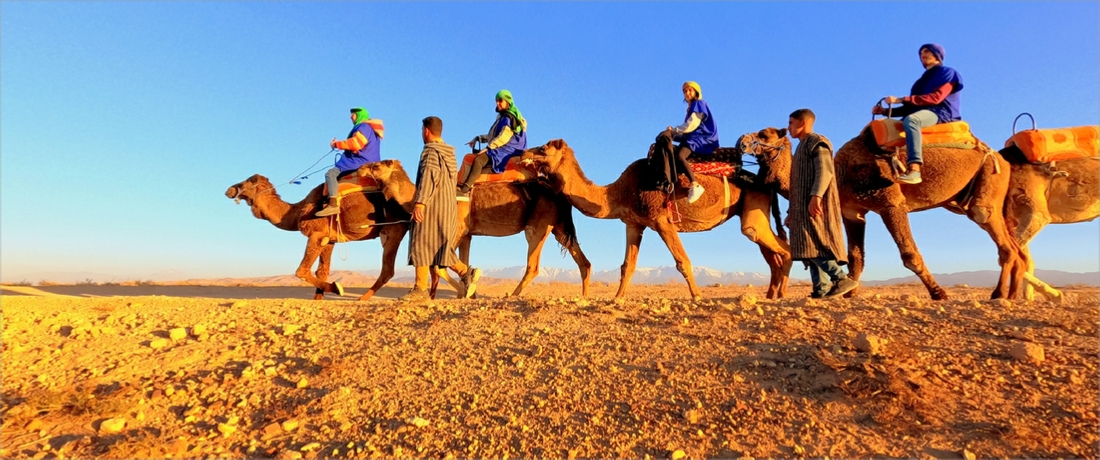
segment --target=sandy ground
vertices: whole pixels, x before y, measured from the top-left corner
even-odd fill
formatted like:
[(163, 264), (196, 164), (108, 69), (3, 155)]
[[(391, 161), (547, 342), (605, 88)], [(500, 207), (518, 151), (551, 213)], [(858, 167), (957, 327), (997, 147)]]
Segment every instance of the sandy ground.
[(1098, 457), (1098, 443), (1098, 290), (1071, 289), (1068, 303), (987, 301), (989, 289), (952, 288), (953, 301), (931, 302), (920, 286), (869, 287), (853, 300), (809, 301), (807, 287), (794, 287), (787, 300), (764, 301), (762, 287), (706, 287), (702, 302), (690, 302), (685, 286), (634, 286), (626, 302), (612, 302), (613, 286), (595, 284), (591, 298), (579, 299), (580, 287), (562, 283), (534, 284), (524, 298), (504, 298), (512, 283), (483, 286), (481, 299), (404, 304), (391, 300), (409, 287), (389, 286), (371, 303), (342, 300), (310, 301), (311, 288), (164, 286), (3, 286), (1, 456), (8, 458), (105, 457), (356, 457), (511, 458), (894, 457)]

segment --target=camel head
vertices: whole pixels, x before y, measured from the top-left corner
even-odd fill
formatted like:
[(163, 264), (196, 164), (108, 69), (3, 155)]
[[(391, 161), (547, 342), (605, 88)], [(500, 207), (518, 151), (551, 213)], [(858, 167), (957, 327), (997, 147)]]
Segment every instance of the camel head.
[(557, 172), (565, 159), (573, 157), (573, 152), (563, 139), (555, 139), (542, 146), (526, 150), (521, 157), (521, 163), (525, 166), (533, 169), (541, 175), (548, 175)]
[(750, 155), (756, 158), (759, 165), (758, 175), (762, 178), (765, 184), (777, 186), (780, 193), (785, 197), (789, 189), (789, 179), (791, 163), (791, 141), (787, 136), (787, 128), (779, 128), (769, 127), (756, 132), (748, 133), (740, 136), (735, 147), (743, 155)]
[(239, 203), (240, 200), (244, 200), (251, 207), (253, 202), (258, 195), (264, 193), (274, 193), (275, 188), (266, 177), (259, 174), (255, 174), (244, 181), (230, 186), (225, 193), (227, 197), (234, 200)]
[(405, 173), (400, 161), (392, 159), (387, 159), (376, 162), (365, 164), (358, 169), (358, 175), (361, 177), (371, 177), (384, 184), (389, 182), (393, 173), (397, 171)]

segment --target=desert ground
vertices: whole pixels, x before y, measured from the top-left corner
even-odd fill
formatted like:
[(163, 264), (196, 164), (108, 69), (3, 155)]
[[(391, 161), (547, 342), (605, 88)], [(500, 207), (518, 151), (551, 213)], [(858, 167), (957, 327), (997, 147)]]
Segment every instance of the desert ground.
[[(455, 300), (453, 290), (442, 291), (442, 300), (411, 304), (394, 301), (409, 285), (391, 284), (369, 303), (347, 298), (310, 301), (310, 287), (122, 286), (3, 286), (2, 291), (2, 417), (0, 455), (5, 458), (133, 457), (191, 457), (672, 458), (819, 457), (1015, 458), (1100, 456), (1098, 406), (1098, 289), (1070, 287), (1067, 303), (988, 301), (989, 288), (951, 287), (952, 300), (933, 302), (921, 286), (864, 287), (855, 299), (807, 300), (808, 286), (794, 286), (784, 300), (764, 300), (762, 286), (708, 286), (701, 302), (691, 302), (683, 285), (633, 286), (625, 302), (612, 301), (615, 286), (597, 282), (590, 297), (581, 299), (579, 285), (535, 283), (521, 298), (504, 297), (514, 284), (500, 282), (481, 285), (479, 299)], [(366, 289), (348, 288), (356, 297)]]

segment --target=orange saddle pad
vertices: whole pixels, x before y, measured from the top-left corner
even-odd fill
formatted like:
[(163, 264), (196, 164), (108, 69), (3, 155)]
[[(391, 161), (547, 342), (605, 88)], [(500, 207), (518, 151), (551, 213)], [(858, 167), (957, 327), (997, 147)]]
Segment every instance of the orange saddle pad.
[[(922, 145), (949, 144), (967, 145), (972, 147), (977, 145), (977, 139), (971, 134), (969, 126), (964, 120), (955, 122), (941, 123), (921, 129), (922, 137)], [(906, 143), (905, 133), (901, 120), (886, 118), (871, 121), (870, 125), (878, 145), (884, 149), (890, 149), (898, 147), (904, 147)]]
[[(535, 178), (535, 173), (527, 168), (520, 167), (519, 163), (520, 159), (518, 156), (509, 159), (506, 165), (504, 172), (497, 174), (483, 172), (474, 183), (493, 182), (516, 182), (529, 180)], [(475, 157), (474, 153), (464, 155), (456, 180), (460, 181), (465, 176), (467, 171), (471, 168)], [(487, 171), (488, 166), (482, 171)]]
[[(359, 193), (379, 190), (379, 184), (371, 177), (360, 177), (357, 173), (353, 172), (338, 179), (338, 196), (342, 197), (354, 193)], [(323, 190), (324, 196), (329, 196), (328, 187), (326, 183)]]
[(1100, 126), (1094, 125), (1067, 128), (1045, 129), (1031, 129), (1018, 132), (1006, 141), (1005, 147), (1015, 144), (1022, 151), (1029, 161), (1036, 163), (1043, 163), (1080, 158), (1100, 156)]

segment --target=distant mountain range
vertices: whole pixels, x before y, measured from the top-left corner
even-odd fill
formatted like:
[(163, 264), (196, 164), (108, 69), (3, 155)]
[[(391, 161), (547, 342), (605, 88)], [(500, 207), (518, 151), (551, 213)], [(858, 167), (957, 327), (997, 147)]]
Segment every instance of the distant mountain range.
[[(180, 279), (179, 273), (161, 272), (140, 279), (165, 284), (213, 285), (296, 286), (305, 284), (291, 274), (246, 278)], [(693, 268), (697, 284), (703, 286), (715, 284), (730, 285), (767, 285), (769, 275), (750, 272), (725, 272), (698, 266)], [(992, 270), (984, 270), (934, 275), (938, 283), (944, 286), (963, 284), (974, 286), (995, 286), (1000, 272)], [(1100, 286), (1100, 272), (1076, 273), (1053, 270), (1037, 270), (1036, 275), (1047, 283), (1057, 286), (1076, 284), (1081, 285)], [(638, 267), (632, 279), (632, 284), (654, 284), (685, 283), (676, 267)], [(109, 278), (97, 273), (62, 273), (58, 272), (28, 277), (24, 280), (34, 283), (45, 281), (64, 284), (74, 284), (90, 280), (101, 283), (112, 281), (133, 281), (116, 277)], [(373, 283), (380, 270), (376, 269), (364, 271), (335, 271), (329, 278), (346, 286), (368, 286)], [(542, 267), (535, 282), (550, 282), (578, 283), (580, 279), (579, 270)], [(483, 278), (486, 282), (519, 280), (525, 271), (524, 265), (511, 267), (483, 270)], [(865, 273), (863, 283), (868, 286), (919, 283), (917, 276), (911, 276), (881, 280), (865, 280), (871, 274)], [(614, 269), (593, 273), (593, 281), (615, 283), (619, 282), (620, 270)], [(393, 281), (401, 283), (411, 282), (414, 276), (411, 267), (404, 266), (397, 268)], [(5, 283), (15, 283), (21, 280), (4, 278)], [(803, 272), (799, 271), (795, 273), (801, 280)]]
[[(770, 276), (765, 274), (746, 272), (723, 272), (705, 267), (693, 267), (697, 284), (704, 286), (713, 284), (766, 285)], [(181, 284), (200, 284), (223, 285), (244, 284), (266, 286), (299, 285), (303, 283), (291, 274), (265, 277), (249, 278), (226, 278), (182, 281)], [(974, 286), (994, 286), (999, 276), (999, 271), (986, 270), (933, 275), (938, 283), (944, 286), (963, 284)], [(1076, 273), (1053, 270), (1036, 270), (1036, 276), (1055, 287), (1074, 284), (1100, 286), (1100, 272)], [(644, 267), (637, 268), (631, 282), (635, 284), (653, 284), (684, 283), (683, 277), (675, 267)], [(338, 271), (331, 274), (330, 278), (346, 286), (369, 286), (378, 275), (379, 270), (363, 271)], [(535, 282), (555, 282), (576, 283), (580, 281), (579, 270), (542, 267)], [(483, 270), (483, 279), (487, 281), (498, 280), (519, 280), (525, 271), (523, 266)], [(920, 283), (916, 275), (877, 281), (869, 280), (863, 283), (869, 286), (914, 283)], [(620, 275), (620, 270), (604, 270), (593, 274), (593, 281), (618, 283)], [(414, 274), (410, 267), (400, 267), (395, 274), (393, 282), (412, 282)]]

